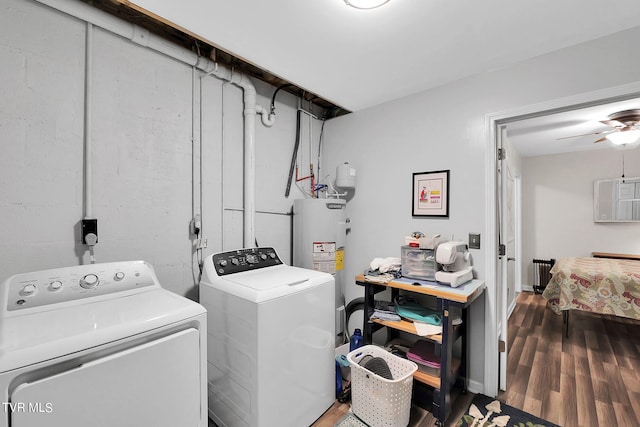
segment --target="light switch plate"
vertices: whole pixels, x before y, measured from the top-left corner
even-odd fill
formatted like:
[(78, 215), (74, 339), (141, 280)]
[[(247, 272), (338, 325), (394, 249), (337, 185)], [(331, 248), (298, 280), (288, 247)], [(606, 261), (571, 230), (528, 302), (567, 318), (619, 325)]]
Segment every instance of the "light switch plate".
[(480, 234), (478, 233), (469, 233), (469, 243), (468, 245), (470, 249), (480, 249)]

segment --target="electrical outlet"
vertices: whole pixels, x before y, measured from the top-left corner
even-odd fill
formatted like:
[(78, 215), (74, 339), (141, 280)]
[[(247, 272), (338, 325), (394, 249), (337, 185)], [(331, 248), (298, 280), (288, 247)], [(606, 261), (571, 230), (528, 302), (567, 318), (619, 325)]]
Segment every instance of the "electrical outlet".
[(97, 219), (83, 219), (81, 223), (82, 231), (82, 243), (89, 245), (94, 245), (98, 242), (97, 235), (98, 237), (97, 223)]
[(192, 235), (196, 235), (197, 236), (200, 234), (202, 225), (201, 224), (201, 220), (200, 215), (195, 215), (190, 224), (190, 231)]
[(470, 249), (480, 249), (481, 245), (480, 244), (480, 234), (478, 233), (470, 233), (469, 236), (469, 243), (468, 245)]

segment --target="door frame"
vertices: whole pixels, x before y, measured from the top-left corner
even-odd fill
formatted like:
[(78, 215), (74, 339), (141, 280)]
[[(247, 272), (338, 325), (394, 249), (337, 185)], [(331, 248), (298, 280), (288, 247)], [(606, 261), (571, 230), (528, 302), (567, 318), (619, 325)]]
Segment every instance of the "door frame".
[(493, 397), (497, 396), (499, 368), (498, 360), (497, 311), (497, 291), (498, 245), (497, 232), (498, 228), (496, 211), (497, 207), (497, 134), (498, 126), (512, 122), (535, 117), (640, 97), (640, 81), (624, 85), (617, 86), (511, 109), (504, 111), (485, 114), (485, 139), (486, 143), (485, 174), (486, 202), (485, 209), (485, 229), (487, 233), (485, 267), (486, 276), (485, 319), (484, 394)]
[[(498, 320), (500, 324), (498, 331), (498, 339), (502, 341), (500, 347), (502, 349), (499, 355), (499, 390), (506, 390), (507, 378), (507, 358), (509, 347), (508, 322), (514, 308), (517, 295), (522, 290), (521, 253), (521, 169), (514, 169), (510, 160), (513, 156), (514, 147), (510, 144), (507, 134), (507, 125), (500, 125), (502, 148), (506, 150), (506, 155), (500, 160), (501, 166), (496, 172), (502, 181), (501, 194), (497, 194), (497, 198), (501, 198), (501, 223), (497, 224), (502, 228), (501, 233), (506, 250), (501, 262), (502, 273), (498, 275), (500, 279), (498, 283), (501, 299), (499, 303), (501, 316)], [(511, 262), (513, 262), (512, 275), (509, 273), (511, 269)], [(512, 248), (510, 242), (510, 238), (514, 239)], [(514, 229), (509, 228), (510, 223)], [(507, 184), (510, 180), (512, 185)]]

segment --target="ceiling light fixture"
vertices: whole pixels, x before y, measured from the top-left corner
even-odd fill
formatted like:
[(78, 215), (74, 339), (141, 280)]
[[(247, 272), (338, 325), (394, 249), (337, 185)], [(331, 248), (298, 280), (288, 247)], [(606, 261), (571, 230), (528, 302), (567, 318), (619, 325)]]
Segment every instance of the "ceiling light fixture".
[(627, 127), (617, 132), (611, 133), (605, 136), (609, 141), (615, 145), (625, 145), (632, 144), (636, 142), (640, 139), (640, 130), (631, 127)]
[(389, 2), (391, 0), (344, 0), (345, 4), (354, 8), (359, 9), (373, 9), (381, 6)]

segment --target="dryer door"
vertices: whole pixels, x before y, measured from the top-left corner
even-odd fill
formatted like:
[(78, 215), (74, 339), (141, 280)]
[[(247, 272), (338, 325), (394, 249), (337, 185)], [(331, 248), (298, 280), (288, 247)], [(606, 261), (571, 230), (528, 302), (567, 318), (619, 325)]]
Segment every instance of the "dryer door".
[(126, 427), (152, 426), (157, 427), (195, 427), (200, 425), (201, 417), (200, 399), (201, 384), (199, 331), (192, 328), (89, 362), (73, 369), (51, 375), (36, 381), (19, 385), (11, 395), (11, 427), (32, 427), (36, 426), (63, 427), (77, 426)]

